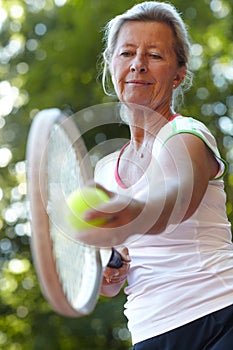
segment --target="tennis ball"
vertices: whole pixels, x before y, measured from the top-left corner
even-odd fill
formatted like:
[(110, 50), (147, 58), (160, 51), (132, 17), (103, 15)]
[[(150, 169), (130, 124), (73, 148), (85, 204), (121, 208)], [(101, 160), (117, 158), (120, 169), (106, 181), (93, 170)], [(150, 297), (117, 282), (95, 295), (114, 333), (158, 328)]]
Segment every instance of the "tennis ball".
[(109, 196), (103, 191), (97, 188), (91, 187), (84, 187), (75, 191), (70, 194), (67, 200), (68, 208), (69, 208), (67, 216), (67, 222), (72, 228), (76, 230), (80, 230), (89, 229), (94, 226), (99, 226), (105, 223), (107, 221), (104, 218), (86, 221), (82, 217), (85, 211), (89, 209), (94, 208), (100, 204), (109, 200)]

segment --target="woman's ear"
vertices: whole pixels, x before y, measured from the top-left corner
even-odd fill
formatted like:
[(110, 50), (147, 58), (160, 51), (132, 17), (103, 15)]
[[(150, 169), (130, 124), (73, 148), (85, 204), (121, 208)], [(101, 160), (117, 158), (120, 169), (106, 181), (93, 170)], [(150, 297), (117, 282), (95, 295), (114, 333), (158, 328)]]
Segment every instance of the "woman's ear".
[(173, 81), (173, 88), (176, 88), (181, 84), (185, 77), (187, 73), (187, 68), (186, 66), (182, 66), (178, 68), (177, 73)]

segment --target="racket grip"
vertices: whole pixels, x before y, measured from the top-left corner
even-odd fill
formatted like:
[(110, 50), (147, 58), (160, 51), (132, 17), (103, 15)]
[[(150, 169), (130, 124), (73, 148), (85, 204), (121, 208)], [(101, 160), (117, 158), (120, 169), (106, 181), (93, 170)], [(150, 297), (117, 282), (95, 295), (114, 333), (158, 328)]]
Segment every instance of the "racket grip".
[(107, 266), (113, 268), (118, 268), (122, 267), (122, 266), (124, 263), (120, 254), (116, 249), (112, 248), (112, 252), (109, 262)]

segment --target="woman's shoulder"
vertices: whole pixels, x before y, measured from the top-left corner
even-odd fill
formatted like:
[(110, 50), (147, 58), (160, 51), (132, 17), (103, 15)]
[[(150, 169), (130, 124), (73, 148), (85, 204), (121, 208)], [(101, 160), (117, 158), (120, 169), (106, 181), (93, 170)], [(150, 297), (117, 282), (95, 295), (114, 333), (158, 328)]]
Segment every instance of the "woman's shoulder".
[(204, 141), (210, 149), (214, 151), (214, 153), (218, 153), (216, 141), (213, 135), (210, 131), (205, 125), (205, 124), (198, 120), (192, 117), (188, 117), (180, 115), (178, 115), (171, 121), (166, 124), (159, 132), (155, 140), (153, 149), (153, 153), (158, 154), (159, 152), (167, 142), (169, 140), (176, 135), (189, 134), (195, 135)]
[(217, 143), (215, 138), (213, 134), (205, 124), (199, 120), (192, 117), (186, 117), (179, 115), (170, 122), (164, 127), (154, 145), (153, 153), (158, 154), (159, 152), (169, 139), (179, 134), (180, 135), (185, 133), (194, 135), (201, 139), (211, 151), (212, 151), (220, 165), (220, 171), (216, 179), (223, 176), (225, 173), (227, 168), (227, 164), (221, 156), (219, 152)]
[(177, 115), (174, 119), (166, 124), (160, 131), (158, 135), (158, 137), (161, 141), (163, 143), (165, 142), (173, 136), (178, 135), (176, 134), (188, 133), (193, 134), (199, 137), (203, 138), (207, 140), (211, 143), (215, 144), (215, 139), (212, 133), (206, 125), (201, 121), (195, 118), (189, 116)]
[(210, 133), (210, 131), (206, 125), (201, 121), (193, 117), (189, 116), (188, 116), (179, 115), (170, 122), (173, 132), (178, 132), (181, 130), (183, 131), (188, 130), (186, 131), (194, 130), (192, 131), (199, 130), (203, 130)]
[(216, 140), (213, 134), (209, 128), (201, 121), (192, 117), (186, 117), (180, 116), (176, 118), (171, 122), (172, 126), (168, 138), (172, 136), (173, 135), (183, 133), (189, 133), (195, 135), (200, 138), (211, 148), (213, 147), (216, 148), (217, 146)]

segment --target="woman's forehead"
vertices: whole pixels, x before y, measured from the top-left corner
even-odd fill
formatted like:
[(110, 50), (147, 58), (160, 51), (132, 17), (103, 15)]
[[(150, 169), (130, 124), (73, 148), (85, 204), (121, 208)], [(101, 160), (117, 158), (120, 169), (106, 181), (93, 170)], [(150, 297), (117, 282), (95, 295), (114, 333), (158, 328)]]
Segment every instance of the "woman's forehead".
[(117, 37), (116, 46), (136, 46), (140, 43), (145, 43), (148, 48), (153, 47), (157, 47), (159, 43), (165, 46), (173, 46), (174, 42), (174, 36), (172, 28), (166, 23), (154, 21), (154, 22), (129, 21), (128, 21), (122, 25)]
[(121, 27), (118, 34), (118, 38), (120, 37), (125, 39), (126, 41), (129, 37), (132, 38), (137, 39), (139, 34), (143, 39), (143, 37), (148, 38), (149, 36), (152, 40), (154, 36), (155, 37), (161, 37), (174, 38), (173, 30), (172, 29), (170, 25), (164, 22), (153, 21), (126, 21)]

